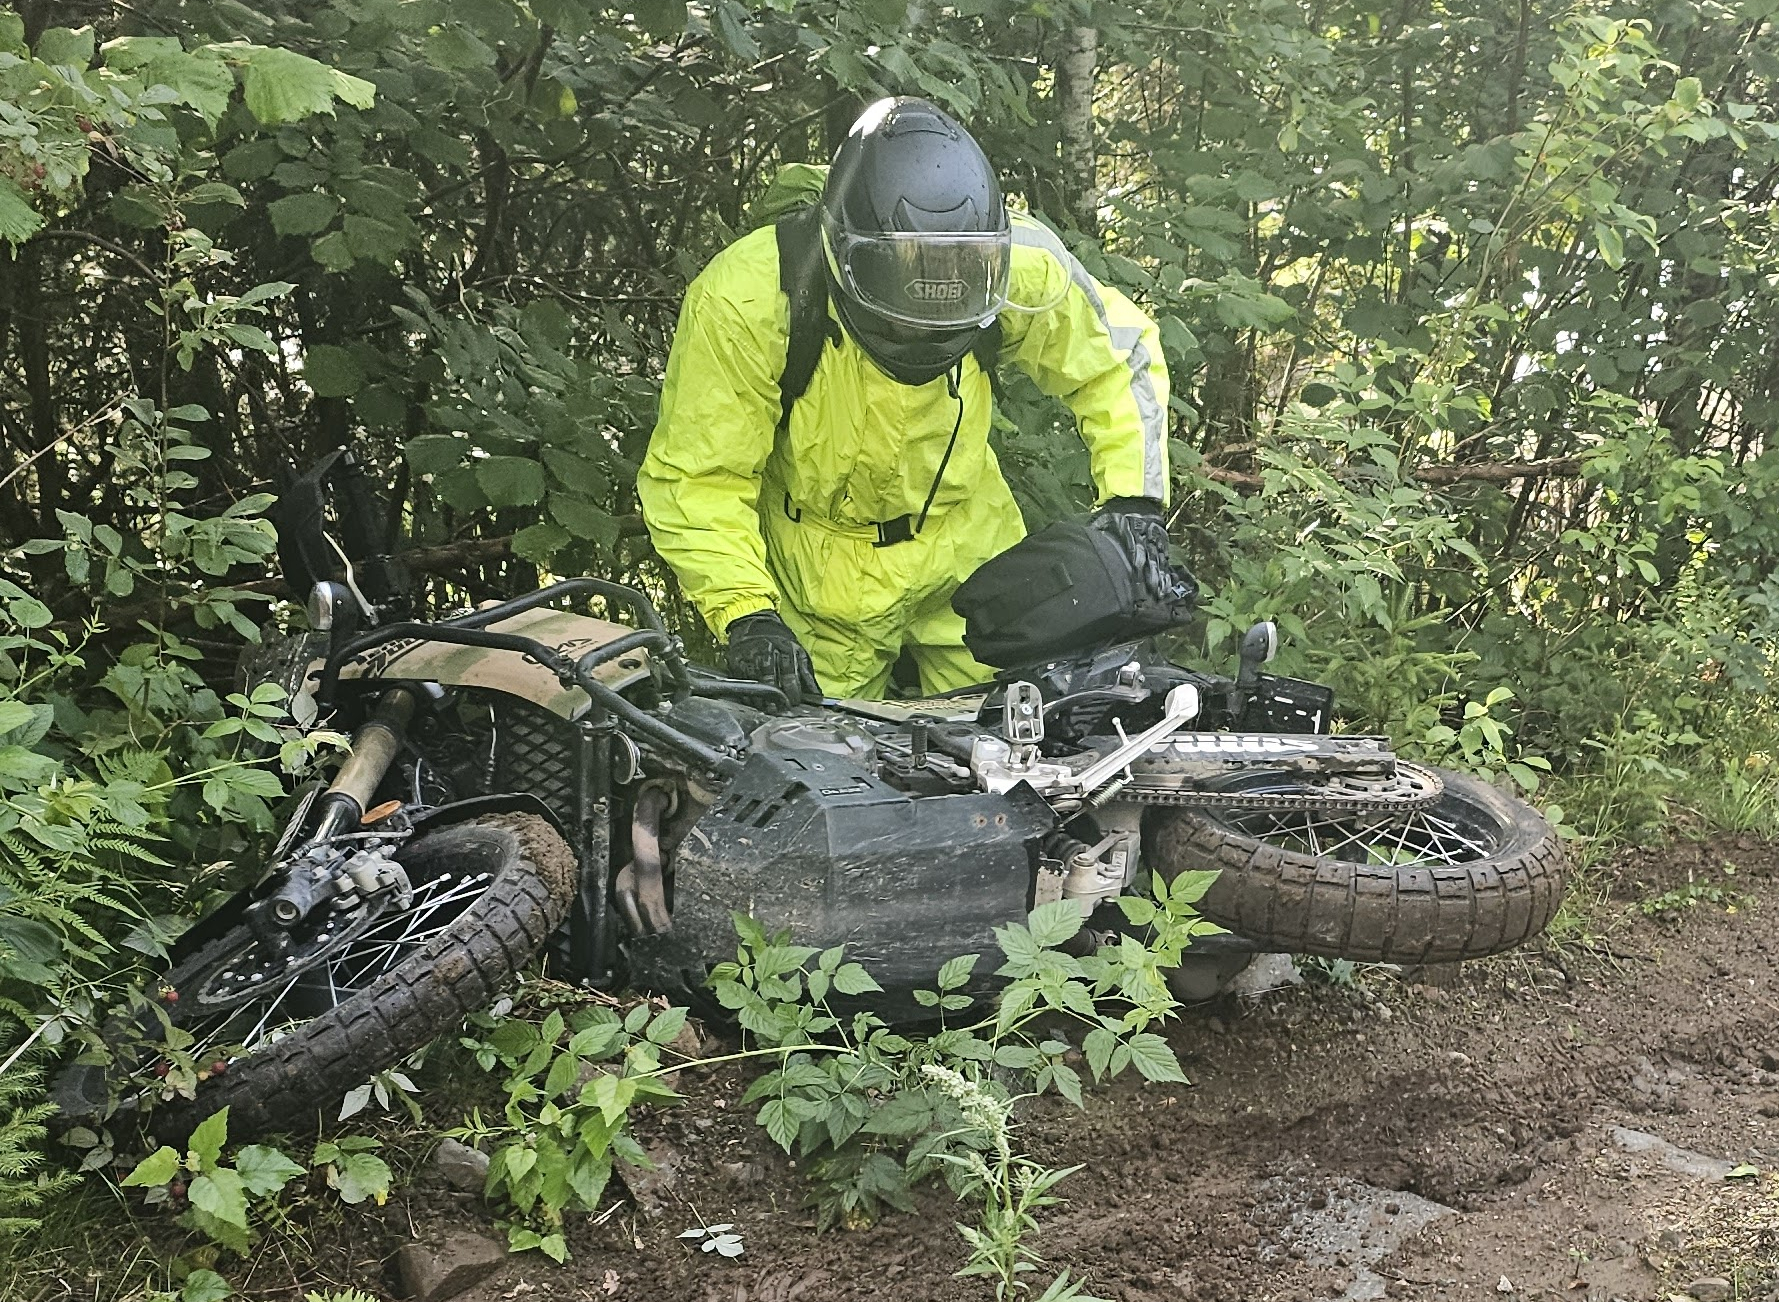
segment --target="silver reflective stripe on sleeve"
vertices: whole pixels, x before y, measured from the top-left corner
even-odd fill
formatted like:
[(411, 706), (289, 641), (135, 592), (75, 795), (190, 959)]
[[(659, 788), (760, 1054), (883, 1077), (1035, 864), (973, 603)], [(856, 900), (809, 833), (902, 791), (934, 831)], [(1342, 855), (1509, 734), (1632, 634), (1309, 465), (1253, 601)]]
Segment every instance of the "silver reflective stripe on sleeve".
[(1086, 295), (1114, 348), (1125, 353), (1131, 374), (1130, 389), (1143, 431), (1143, 496), (1166, 500), (1165, 459), (1166, 420), (1150, 374), (1151, 357), (1142, 341), (1143, 329), (1137, 326), (1114, 326), (1109, 322), (1104, 303), (1092, 278), (1077, 258), (1064, 251), (1065, 263), (1073, 284)]

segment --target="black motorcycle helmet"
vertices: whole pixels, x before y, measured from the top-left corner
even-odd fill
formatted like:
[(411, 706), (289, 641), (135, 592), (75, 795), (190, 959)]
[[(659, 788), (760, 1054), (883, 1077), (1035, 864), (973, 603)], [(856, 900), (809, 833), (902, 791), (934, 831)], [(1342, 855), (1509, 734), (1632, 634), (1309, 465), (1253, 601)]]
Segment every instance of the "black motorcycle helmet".
[(996, 175), (983, 151), (962, 125), (928, 100), (904, 97), (878, 100), (859, 117), (834, 156), (822, 199), (822, 223), (832, 295), (845, 328), (882, 370), (903, 384), (925, 384), (946, 373), (970, 351), (979, 331), (1006, 304), (1012, 239), (1008, 213)]

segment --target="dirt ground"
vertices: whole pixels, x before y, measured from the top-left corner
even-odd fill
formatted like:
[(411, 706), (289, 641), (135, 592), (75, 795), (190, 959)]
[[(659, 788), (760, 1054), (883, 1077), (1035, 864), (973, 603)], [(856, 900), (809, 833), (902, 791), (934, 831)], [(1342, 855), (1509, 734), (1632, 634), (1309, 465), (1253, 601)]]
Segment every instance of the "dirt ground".
[[(1046, 1101), (1025, 1121), (1025, 1147), (1056, 1164), (1082, 1162), (1035, 1242), (1051, 1269), (1067, 1267), (1099, 1297), (1130, 1302), (1203, 1300), (1530, 1299), (1779, 1299), (1779, 935), (1779, 849), (1746, 840), (1652, 851), (1616, 864), (1604, 943), (1589, 952), (1526, 953), (1455, 969), (1360, 973), (1356, 985), (1307, 984), (1190, 1011), (1172, 1035), (1192, 1085), (1122, 1084), (1089, 1096), (1087, 1113)], [(670, 1164), (653, 1218), (627, 1200), (572, 1227), (569, 1265), (514, 1257), (465, 1302), (625, 1299), (698, 1302), (985, 1299), (991, 1287), (951, 1276), (965, 1256), (952, 1222), (960, 1210), (941, 1189), (923, 1195), (920, 1211), (853, 1232), (816, 1233), (797, 1173), (737, 1102), (745, 1080), (728, 1068), (683, 1080), (689, 1104), (647, 1120), (641, 1134)], [(423, 1167), (414, 1184), (360, 1230), (330, 1245), (328, 1276), (392, 1298), (400, 1294), (393, 1253), (411, 1235), (432, 1236), (453, 1225), (491, 1233), (477, 1198), (448, 1191)], [(1633, 906), (1690, 879), (1733, 889), (1733, 909), (1708, 899), (1651, 919)], [(746, 1253), (726, 1261), (675, 1237), (698, 1222), (735, 1224)], [(248, 1293), (275, 1297), (277, 1269), (254, 1270)]]

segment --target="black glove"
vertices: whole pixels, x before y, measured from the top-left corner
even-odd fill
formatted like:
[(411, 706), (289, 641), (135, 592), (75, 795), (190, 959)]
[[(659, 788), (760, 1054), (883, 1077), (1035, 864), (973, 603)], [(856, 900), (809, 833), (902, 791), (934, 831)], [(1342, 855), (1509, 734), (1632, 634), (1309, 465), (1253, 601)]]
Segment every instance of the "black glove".
[(1172, 608), (1190, 610), (1197, 598), (1197, 586), (1189, 572), (1173, 563), (1170, 557), (1170, 543), (1160, 501), (1145, 497), (1117, 497), (1109, 500), (1090, 520), (1090, 527), (1106, 532), (1117, 541), (1152, 600)]
[(729, 626), (726, 653), (727, 668), (732, 674), (776, 686), (793, 706), (799, 704), (806, 698), (817, 699), (822, 695), (809, 655), (796, 636), (775, 611), (763, 610), (737, 618)]

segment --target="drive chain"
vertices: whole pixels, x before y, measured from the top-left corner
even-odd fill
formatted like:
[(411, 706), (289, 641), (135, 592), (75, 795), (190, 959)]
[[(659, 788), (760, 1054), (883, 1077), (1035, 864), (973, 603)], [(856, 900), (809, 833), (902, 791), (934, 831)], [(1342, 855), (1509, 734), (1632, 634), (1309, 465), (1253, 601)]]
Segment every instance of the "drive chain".
[(1318, 789), (1281, 792), (1226, 790), (1145, 785), (1140, 774), (1117, 791), (1113, 799), (1148, 805), (1260, 811), (1322, 811), (1408, 813), (1434, 804), (1444, 792), (1444, 784), (1437, 773), (1416, 766), (1400, 765), (1398, 775), (1387, 784), (1371, 785), (1334, 776)]

